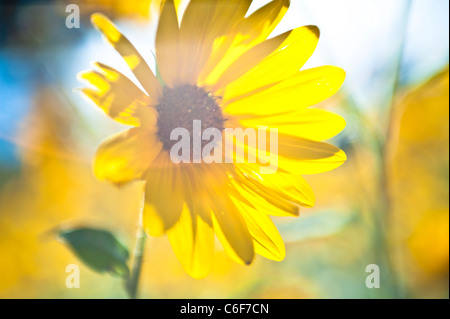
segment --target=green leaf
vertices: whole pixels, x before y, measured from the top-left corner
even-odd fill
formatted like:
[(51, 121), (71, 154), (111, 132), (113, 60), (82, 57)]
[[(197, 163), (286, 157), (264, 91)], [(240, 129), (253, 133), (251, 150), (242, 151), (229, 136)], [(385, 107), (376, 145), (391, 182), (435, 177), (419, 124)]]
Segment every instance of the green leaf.
[(79, 259), (92, 269), (100, 273), (107, 272), (117, 276), (126, 277), (129, 273), (129, 269), (126, 262), (129, 258), (129, 251), (115, 236), (108, 231), (90, 228), (78, 228), (60, 231), (59, 236), (65, 244), (67, 244)]

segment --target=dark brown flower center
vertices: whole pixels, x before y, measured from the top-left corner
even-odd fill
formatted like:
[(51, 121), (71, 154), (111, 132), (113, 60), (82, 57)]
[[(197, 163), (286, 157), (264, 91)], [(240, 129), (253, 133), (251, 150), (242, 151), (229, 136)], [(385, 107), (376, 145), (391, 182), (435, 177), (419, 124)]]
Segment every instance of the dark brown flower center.
[[(206, 128), (214, 128), (223, 130), (224, 120), (221, 109), (216, 102), (216, 98), (202, 89), (192, 85), (185, 85), (173, 88), (165, 87), (163, 91), (163, 95), (159, 103), (156, 107), (159, 114), (158, 123), (158, 134), (165, 150), (169, 151), (178, 140), (170, 140), (171, 132), (177, 128), (183, 128), (189, 131), (191, 139), (196, 138), (201, 138), (201, 136), (193, 136), (193, 120), (200, 120), (202, 133)], [(207, 141), (202, 141), (202, 147), (209, 142)]]

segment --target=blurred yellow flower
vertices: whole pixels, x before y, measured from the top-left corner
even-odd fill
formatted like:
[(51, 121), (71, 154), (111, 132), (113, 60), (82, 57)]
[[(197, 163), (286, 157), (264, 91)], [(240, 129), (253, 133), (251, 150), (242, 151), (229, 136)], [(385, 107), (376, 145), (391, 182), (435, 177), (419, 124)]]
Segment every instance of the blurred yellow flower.
[[(398, 128), (392, 144), (396, 147), (393, 159), (392, 176), (394, 205), (394, 211), (398, 219), (399, 236), (407, 243), (406, 247), (413, 258), (411, 264), (419, 266), (416, 271), (423, 270), (427, 275), (448, 278), (449, 260), (449, 192), (448, 188), (449, 148), (449, 66), (418, 87), (413, 89), (402, 101), (398, 117)], [(413, 272), (410, 276), (417, 280), (422, 277)]]
[[(111, 117), (117, 121), (134, 127), (109, 138), (101, 144), (95, 157), (94, 172), (98, 178), (121, 184), (137, 180), (146, 181), (143, 221), (147, 233), (153, 236), (167, 234), (176, 255), (185, 270), (194, 278), (204, 278), (211, 269), (215, 233), (228, 254), (239, 263), (248, 265), (253, 261), (255, 253), (276, 261), (282, 260), (285, 255), (284, 243), (269, 216), (298, 216), (300, 206), (314, 206), (313, 192), (301, 175), (329, 171), (341, 165), (346, 159), (345, 153), (338, 148), (322, 141), (337, 135), (346, 125), (341, 117), (323, 110), (308, 108), (338, 92), (346, 73), (340, 68), (328, 66), (299, 71), (314, 51), (319, 37), (319, 30), (313, 26), (300, 27), (272, 38), (267, 39), (289, 8), (290, 0), (274, 0), (245, 18), (252, 1), (190, 1), (181, 20), (179, 1), (167, 1), (162, 4), (155, 42), (158, 76), (154, 74), (134, 47), (105, 16), (96, 13), (92, 17), (92, 22), (121, 55), (142, 86), (144, 91), (118, 71), (101, 63), (94, 63), (97, 70), (80, 73), (79, 77), (94, 86), (81, 91)], [(252, 128), (265, 127), (278, 129), (278, 171), (271, 175), (259, 175), (260, 164), (185, 164), (175, 164), (170, 160), (169, 151), (172, 145), (168, 137), (172, 129), (180, 127), (189, 128), (192, 137), (192, 120), (200, 120), (211, 128)], [(259, 150), (244, 146), (248, 154)]]

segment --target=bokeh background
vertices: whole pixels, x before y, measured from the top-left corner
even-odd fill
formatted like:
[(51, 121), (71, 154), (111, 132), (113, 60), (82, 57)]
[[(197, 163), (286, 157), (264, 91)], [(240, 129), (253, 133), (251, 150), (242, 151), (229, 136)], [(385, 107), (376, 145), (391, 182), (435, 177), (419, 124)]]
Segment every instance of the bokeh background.
[[(449, 298), (449, 2), (445, 0), (319, 0), (293, 0), (289, 11), (274, 34), (302, 25), (318, 25), (321, 31), (321, 39), (315, 53), (305, 68), (328, 64), (340, 66), (348, 72), (344, 88), (337, 95), (318, 106), (339, 113), (347, 120), (348, 126), (333, 142), (345, 150), (350, 160), (334, 172), (306, 177), (315, 191), (317, 201), (315, 209), (303, 209), (300, 218), (275, 219), (287, 247), (287, 256), (284, 262), (277, 263), (258, 257), (251, 267), (236, 265), (218, 246), (214, 269), (209, 277), (200, 281), (190, 278), (181, 268), (165, 237), (149, 240), (146, 248), (141, 284), (141, 296), (148, 298)], [(133, 0), (35, 1), (18, 0), (0, 3), (0, 298), (127, 298), (121, 280), (105, 274), (98, 274), (82, 264), (73, 253), (53, 236), (51, 230), (66, 225), (84, 225), (106, 229), (114, 233), (132, 250), (136, 233), (141, 186), (136, 184), (120, 188), (96, 180), (91, 170), (91, 160), (100, 141), (125, 127), (111, 120), (72, 90), (80, 85), (76, 79), (77, 72), (89, 68), (89, 61), (98, 60), (114, 66), (131, 77), (130, 71), (114, 50), (105, 44), (89, 22), (89, 14), (100, 11), (112, 18), (151, 64), (156, 21), (149, 0)], [(65, 28), (66, 5), (70, 3), (78, 4), (81, 11), (81, 26), (78, 30)], [(69, 289), (65, 286), (67, 264), (80, 264), (81, 289)], [(368, 289), (365, 284), (368, 264), (379, 264), (381, 272), (381, 289)], [(254, 1), (253, 10), (269, 1)]]

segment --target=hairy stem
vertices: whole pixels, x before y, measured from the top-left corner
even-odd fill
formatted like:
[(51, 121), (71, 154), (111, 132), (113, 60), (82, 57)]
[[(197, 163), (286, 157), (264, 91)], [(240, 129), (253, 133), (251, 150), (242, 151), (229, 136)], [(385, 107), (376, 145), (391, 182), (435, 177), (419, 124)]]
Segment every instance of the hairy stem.
[(140, 211), (139, 220), (139, 225), (136, 236), (136, 243), (134, 253), (133, 264), (130, 275), (126, 283), (126, 289), (128, 294), (131, 299), (137, 299), (139, 280), (143, 261), (143, 257), (146, 240), (146, 234), (143, 226), (142, 219), (144, 203), (144, 199), (143, 198)]

